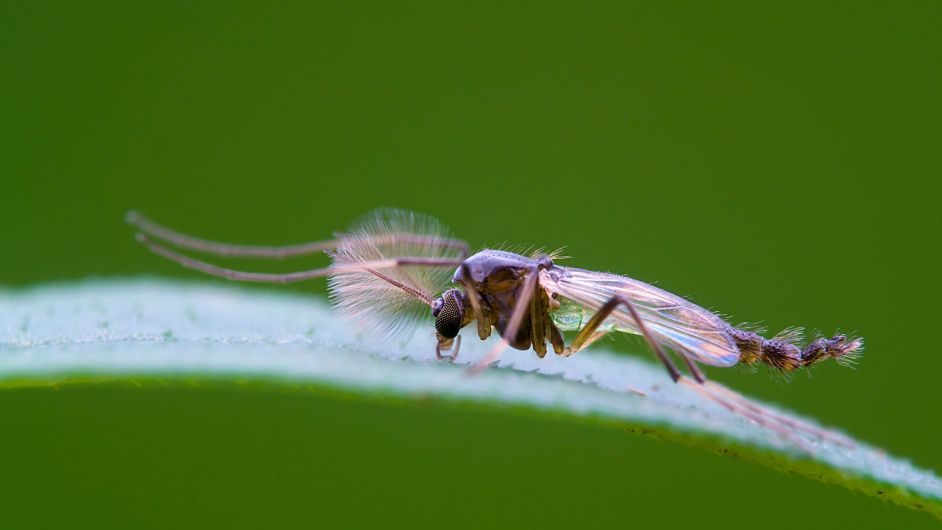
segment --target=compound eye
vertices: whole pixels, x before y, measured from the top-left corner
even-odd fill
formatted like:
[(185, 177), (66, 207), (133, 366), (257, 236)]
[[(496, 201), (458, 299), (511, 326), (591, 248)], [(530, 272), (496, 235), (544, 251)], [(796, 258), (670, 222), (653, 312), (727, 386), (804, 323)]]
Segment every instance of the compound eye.
[(457, 336), (460, 330), (463, 319), (464, 309), (463, 303), (457, 293), (453, 290), (445, 293), (442, 298), (443, 302), (436, 316), (435, 324), (436, 330), (441, 336), (447, 339), (451, 339)]

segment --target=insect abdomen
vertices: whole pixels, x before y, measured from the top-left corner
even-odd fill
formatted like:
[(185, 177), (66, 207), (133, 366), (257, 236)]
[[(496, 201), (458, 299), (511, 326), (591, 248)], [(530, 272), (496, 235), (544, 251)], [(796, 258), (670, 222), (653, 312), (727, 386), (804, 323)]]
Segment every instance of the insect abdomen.
[(863, 340), (859, 338), (851, 339), (844, 335), (836, 335), (831, 338), (818, 338), (800, 349), (793, 341), (800, 337), (799, 330), (790, 330), (770, 339), (766, 339), (757, 333), (736, 328), (730, 327), (729, 332), (740, 351), (740, 362), (749, 365), (763, 362), (784, 372), (791, 372), (799, 368), (808, 366), (828, 358), (834, 358), (840, 362), (851, 362), (863, 348)]

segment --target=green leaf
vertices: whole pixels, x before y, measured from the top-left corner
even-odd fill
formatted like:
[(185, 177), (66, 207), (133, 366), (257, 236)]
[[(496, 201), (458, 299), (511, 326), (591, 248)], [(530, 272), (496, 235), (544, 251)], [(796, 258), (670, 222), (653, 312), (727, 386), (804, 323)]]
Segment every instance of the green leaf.
[[(942, 517), (942, 481), (932, 473), (861, 442), (841, 443), (802, 432), (789, 439), (729, 411), (685, 386), (671, 384), (662, 368), (637, 358), (594, 348), (569, 358), (538, 358), (531, 352), (508, 351), (498, 367), (469, 378), (463, 365), (480, 358), (493, 343), (467, 339), (455, 364), (435, 360), (432, 333), (419, 333), (408, 341), (382, 342), (360, 333), (318, 299), (213, 285), (147, 280), (111, 280), (47, 286), (20, 290), (0, 290), (0, 387), (35, 386), (83, 381), (192, 379), (266, 382), (324, 389), (358, 396), (404, 399), (435, 398), (477, 403), (496, 408), (514, 407), (574, 420), (600, 422), (628, 430), (694, 445), (837, 484)], [(797, 421), (811, 421), (773, 408)]]

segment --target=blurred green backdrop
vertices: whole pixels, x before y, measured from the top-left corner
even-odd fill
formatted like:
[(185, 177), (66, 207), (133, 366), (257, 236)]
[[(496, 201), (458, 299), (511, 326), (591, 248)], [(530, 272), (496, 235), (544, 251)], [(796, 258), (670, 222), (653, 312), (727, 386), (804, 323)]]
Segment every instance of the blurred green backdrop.
[[(153, 274), (195, 278), (137, 247), (121, 217), (132, 206), (194, 235), (246, 243), (290, 243), (324, 237), (375, 206), (396, 206), (434, 214), (476, 246), (505, 242), (566, 247), (574, 265), (626, 273), (688, 296), (737, 320), (860, 331), (869, 347), (857, 372), (829, 364), (786, 385), (766, 375), (713, 369), (711, 375), (745, 392), (785, 404), (930, 468), (942, 469), (939, 372), (940, 220), (942, 2), (817, 2), (521, 3), (438, 3), (80, 2), (10, 1), (0, 4), (0, 198), (0, 284), (21, 285), (98, 276)], [(736, 460), (603, 428), (455, 407), (358, 402), (270, 391), (211, 388), (144, 389), (95, 386), (0, 392), (0, 527), (124, 527), (525, 526), (547, 528), (720, 525), (727, 528), (869, 526), (914, 528), (936, 524), (929, 516)], [(620, 338), (612, 347), (640, 353), (642, 344)], [(322, 296), (324, 283), (290, 287)]]

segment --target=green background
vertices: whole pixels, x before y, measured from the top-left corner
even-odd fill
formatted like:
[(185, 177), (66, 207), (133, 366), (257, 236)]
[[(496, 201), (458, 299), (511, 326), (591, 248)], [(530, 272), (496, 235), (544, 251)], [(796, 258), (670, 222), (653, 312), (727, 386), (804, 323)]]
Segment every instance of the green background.
[[(789, 325), (859, 331), (869, 347), (857, 372), (830, 363), (785, 384), (765, 373), (712, 369), (710, 375), (743, 391), (800, 410), (926, 467), (942, 469), (939, 375), (940, 145), (942, 134), (941, 2), (633, 3), (339, 3), (45, 2), (8, 1), (0, 4), (0, 284), (16, 286), (90, 277), (149, 274), (195, 278), (137, 247), (121, 217), (132, 206), (185, 231), (217, 240), (278, 244), (323, 238), (376, 206), (395, 206), (434, 214), (475, 246), (511, 243), (566, 248), (573, 265), (625, 273), (675, 291), (739, 321), (763, 321), (773, 331)], [(826, 528), (840, 526), (918, 528), (936, 524), (930, 516), (730, 458), (618, 431), (514, 413), (427, 404), (400, 405), (269, 390), (173, 385), (159, 388), (85, 386), (0, 392), (0, 527), (143, 527), (512, 526), (549, 528), (683, 526)], [(641, 353), (641, 343), (619, 338), (611, 347)], [(282, 288), (322, 295), (324, 282)], [(275, 270), (325, 263), (321, 257), (271, 267)]]

